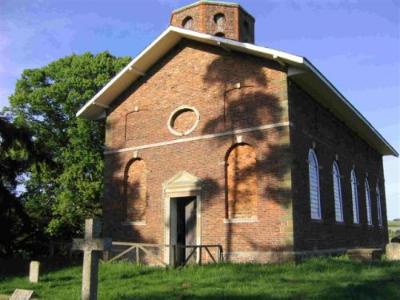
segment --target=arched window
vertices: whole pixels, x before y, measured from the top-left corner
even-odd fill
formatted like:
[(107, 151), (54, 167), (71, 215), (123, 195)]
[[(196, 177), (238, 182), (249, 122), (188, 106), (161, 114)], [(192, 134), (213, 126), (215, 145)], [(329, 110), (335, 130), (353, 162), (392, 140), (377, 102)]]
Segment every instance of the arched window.
[(322, 219), (321, 210), (320, 195), (319, 174), (319, 170), (318, 161), (314, 150), (310, 149), (308, 154), (309, 174), (309, 182), (310, 200), (311, 218), (318, 220)]
[(366, 205), (367, 219), (367, 223), (368, 225), (372, 225), (372, 219), (371, 206), (370, 189), (369, 185), (368, 180), (369, 179), (365, 178), (365, 197)]
[(381, 203), (381, 199), (379, 185), (377, 182), (376, 189), (376, 196), (377, 204), (378, 222), (379, 226), (382, 227), (383, 225), (382, 210)]
[(191, 16), (187, 16), (187, 18), (186, 16), (182, 23), (182, 27), (186, 29), (192, 29), (193, 23), (193, 18)]
[(354, 224), (359, 224), (359, 206), (358, 191), (356, 174), (354, 168), (351, 172), (351, 184), (352, 198), (353, 216), (353, 220)]
[(214, 20), (215, 24), (219, 27), (217, 28), (223, 28), (225, 24), (225, 15), (221, 13), (216, 13), (218, 14), (214, 15)]
[(229, 151), (227, 156), (226, 167), (227, 193), (227, 210), (228, 218), (232, 219), (235, 218), (250, 218), (256, 216), (256, 212), (258, 187), (256, 171), (256, 152), (252, 147), (246, 144), (238, 144)]
[(342, 222), (344, 221), (343, 214), (343, 206), (342, 199), (341, 182), (340, 173), (338, 165), (336, 161), (334, 161), (332, 169), (333, 185), (334, 198), (335, 208), (335, 220), (338, 222)]
[(126, 199), (125, 204), (125, 213), (126, 221), (133, 222), (145, 221), (145, 215), (147, 203), (147, 175), (145, 162), (141, 159), (135, 159), (128, 164), (125, 174), (125, 195)]

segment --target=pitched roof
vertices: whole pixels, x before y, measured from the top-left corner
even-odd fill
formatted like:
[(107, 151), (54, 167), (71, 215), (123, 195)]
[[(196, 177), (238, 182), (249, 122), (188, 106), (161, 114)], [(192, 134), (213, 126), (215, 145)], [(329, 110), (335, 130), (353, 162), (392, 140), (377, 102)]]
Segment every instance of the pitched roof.
[(257, 46), (253, 44), (245, 43), (214, 36), (207, 34), (170, 26), (111, 80), (90, 100), (77, 112), (77, 116), (92, 119), (98, 119), (105, 116), (105, 111), (117, 97), (121, 93), (155, 64), (165, 54), (184, 38), (264, 58), (275, 60), (288, 66), (288, 76), (342, 121), (381, 154), (399, 156), (396, 151), (365, 118), (333, 85), (322, 73), (305, 58), (269, 48)]

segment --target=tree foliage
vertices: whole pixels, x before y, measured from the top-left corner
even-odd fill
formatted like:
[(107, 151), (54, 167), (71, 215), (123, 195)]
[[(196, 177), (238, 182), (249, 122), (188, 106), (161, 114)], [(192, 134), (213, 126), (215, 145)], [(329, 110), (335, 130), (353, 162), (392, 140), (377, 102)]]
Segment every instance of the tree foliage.
[(99, 202), (102, 189), (104, 126), (104, 121), (91, 121), (76, 117), (76, 112), (92, 97), (129, 61), (129, 57), (117, 58), (106, 52), (95, 55), (88, 53), (81, 55), (73, 55), (57, 60), (42, 68), (25, 70), (17, 82), (15, 92), (10, 98), (10, 106), (7, 110), (11, 115), (16, 126), (27, 128), (31, 131), (36, 143), (45, 145), (47, 153), (51, 159), (40, 163), (40, 168), (26, 167), (24, 184), (26, 191), (21, 195), (27, 211), (32, 221), (39, 229), (54, 238), (65, 239), (78, 234), (82, 227), (84, 218), (101, 214)]
[(31, 238), (34, 233), (32, 223), (29, 216), (26, 212), (18, 194), (17, 187), (26, 169), (31, 168), (35, 168), (40, 161), (44, 162), (46, 158), (42, 149), (38, 149), (37, 145), (33, 140), (31, 133), (25, 128), (17, 127), (11, 123), (8, 117), (0, 114), (0, 228), (2, 228), (0, 238), (0, 256), (4, 256), (14, 254), (21, 249), (26, 248), (26, 244), (30, 242)]

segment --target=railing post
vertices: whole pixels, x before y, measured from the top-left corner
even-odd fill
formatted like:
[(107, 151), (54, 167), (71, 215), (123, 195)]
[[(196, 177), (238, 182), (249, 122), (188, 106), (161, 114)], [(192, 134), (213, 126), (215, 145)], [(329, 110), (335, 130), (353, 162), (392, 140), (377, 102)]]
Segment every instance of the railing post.
[(102, 256), (103, 260), (103, 261), (107, 262), (109, 260), (110, 256), (110, 251), (104, 251), (103, 254), (103, 258)]
[(139, 265), (140, 260), (139, 259), (139, 247), (136, 247), (136, 265)]
[(170, 250), (170, 260), (169, 265), (174, 268), (176, 265), (176, 251), (177, 253), (176, 245), (174, 244), (170, 245), (169, 244)]
[(199, 249), (199, 265), (202, 265), (202, 247), (200, 244)]

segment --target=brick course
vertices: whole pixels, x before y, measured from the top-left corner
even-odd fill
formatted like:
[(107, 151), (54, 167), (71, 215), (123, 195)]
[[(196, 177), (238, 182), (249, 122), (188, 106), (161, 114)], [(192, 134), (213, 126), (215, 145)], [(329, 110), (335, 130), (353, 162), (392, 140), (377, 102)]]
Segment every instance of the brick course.
[[(122, 188), (125, 167), (134, 155), (132, 151), (105, 155), (105, 190), (103, 203), (106, 232), (116, 240), (164, 243), (164, 204), (162, 184), (179, 172), (184, 170), (202, 179), (202, 244), (222, 244), (225, 252), (237, 257), (237, 253), (273, 251), (292, 248), (292, 223), (289, 191), (290, 183), (289, 146), (289, 130), (288, 126), (241, 133), (241, 142), (251, 145), (255, 149), (257, 160), (258, 199), (256, 210), (256, 219), (246, 223), (226, 223), (225, 162), (228, 150), (238, 141), (234, 135), (139, 150), (137, 154), (146, 164), (147, 174), (147, 192), (146, 225), (122, 225), (124, 213), (124, 196)], [(286, 71), (276, 63), (193, 42), (183, 41), (151, 69), (145, 77), (136, 83), (123, 94), (107, 117), (106, 144), (108, 150), (117, 149), (180, 139), (170, 133), (167, 127), (167, 121), (171, 112), (181, 105), (194, 106), (200, 113), (199, 125), (188, 137), (219, 133), (232, 130), (288, 121), (286, 77)], [(136, 139), (131, 139), (120, 132), (135, 130)], [(137, 117), (126, 118), (135, 113)], [(238, 111), (242, 117), (237, 119)]]
[[(291, 129), (291, 148), (293, 153), (292, 180), (294, 220), (294, 250), (307, 250), (344, 247), (349, 248), (359, 247), (372, 248), (381, 248), (386, 244), (388, 239), (386, 215), (386, 207), (382, 156), (378, 153), (331, 113), (313, 99), (303, 90), (291, 81), (289, 87), (289, 102), (290, 120), (293, 125)], [(310, 217), (308, 170), (307, 154), (314, 144), (318, 159), (320, 171), (320, 182), (322, 217), (322, 221), (313, 221)], [(344, 218), (344, 223), (336, 223), (335, 218), (332, 172), (332, 164), (337, 157), (340, 170)], [(351, 192), (350, 175), (354, 165), (358, 183), (360, 225), (353, 224), (352, 196)], [(367, 226), (364, 184), (367, 173), (370, 189), (373, 226)], [(382, 227), (378, 227), (377, 207), (375, 189), (378, 180), (381, 193), (382, 213), (384, 222)]]
[[(189, 17), (193, 18), (192, 25), (190, 29), (198, 32), (207, 33), (213, 35), (224, 34), (224, 37), (229, 39), (238, 40), (244, 42), (254, 43), (254, 18), (238, 5), (224, 5), (202, 2), (197, 5), (184, 8), (173, 13), (170, 22), (172, 26), (183, 27), (184, 20)], [(222, 13), (226, 22), (216, 23), (215, 16)]]
[[(115, 240), (165, 244), (165, 213), (163, 184), (181, 171), (185, 171), (201, 179), (201, 244), (222, 244), (226, 258), (236, 261), (275, 261), (294, 258), (297, 252), (308, 256), (309, 251), (320, 250), (324, 253), (343, 253), (343, 249), (361, 247), (381, 247), (388, 241), (382, 156), (325, 108), (287, 77), (287, 68), (276, 62), (192, 41), (183, 40), (115, 100), (107, 114), (106, 127), (105, 187), (103, 201), (105, 232)], [(212, 18), (221, 11), (229, 22), (225, 23), (224, 31), (226, 38), (254, 42), (254, 19), (238, 6), (202, 4), (174, 12), (170, 24), (181, 27), (184, 19), (189, 15), (193, 18), (192, 30), (214, 34), (220, 29)], [(307, 154), (310, 148), (315, 148), (319, 163), (322, 216), (322, 221), (311, 221), (310, 213)], [(169, 116), (180, 107), (194, 107), (199, 113), (199, 121), (194, 130), (184, 136), (173, 135), (168, 127)], [(343, 198), (344, 222), (339, 224), (335, 220), (332, 174), (332, 163), (336, 158), (340, 169)], [(358, 181), (360, 225), (353, 225), (350, 173), (354, 165)], [(192, 112), (186, 111), (170, 125), (179, 132), (186, 132), (196, 120)], [(364, 185), (367, 173), (371, 192), (373, 226), (367, 226)], [(380, 186), (383, 220), (383, 227), (378, 226), (375, 185), (378, 181)], [(228, 154), (239, 143), (246, 151), (233, 150), (245, 156), (234, 162)], [(128, 168), (134, 159), (139, 159), (142, 172)], [(249, 178), (234, 173), (251, 166)], [(247, 203), (242, 196), (233, 204), (234, 193), (241, 195), (252, 194)], [(122, 151), (123, 149), (139, 147), (144, 145), (154, 145), (140, 150)], [(132, 181), (142, 187), (136, 191), (130, 187)], [(238, 191), (228, 190), (227, 185), (237, 185)], [(238, 133), (231, 132), (249, 128), (253, 130)], [(282, 124), (271, 128), (261, 127), (273, 124)], [(232, 212), (232, 207), (240, 212), (236, 214)]]

